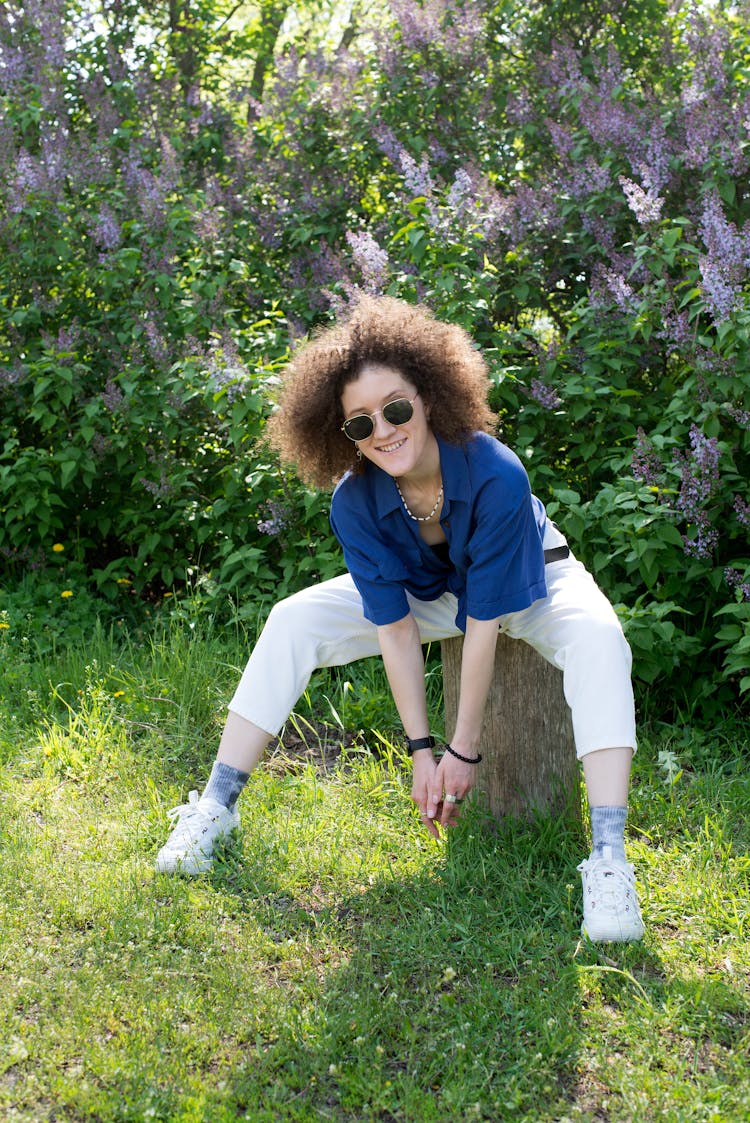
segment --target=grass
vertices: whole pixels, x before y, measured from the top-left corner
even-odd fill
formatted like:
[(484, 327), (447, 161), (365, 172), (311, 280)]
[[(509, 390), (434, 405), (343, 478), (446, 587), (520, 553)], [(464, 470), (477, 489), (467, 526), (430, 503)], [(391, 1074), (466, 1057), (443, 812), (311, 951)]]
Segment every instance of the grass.
[[(175, 625), (128, 644), (94, 628), (86, 642), (40, 651), (18, 625), (0, 632), (4, 671), (0, 687), (0, 1115), (10, 1123), (75, 1123), (274, 1121), (521, 1121), (744, 1120), (750, 1117), (750, 858), (750, 751), (739, 726), (717, 735), (670, 727), (644, 737), (635, 771), (628, 846), (639, 875), (648, 932), (643, 945), (594, 947), (579, 940), (580, 883), (576, 868), (587, 847), (580, 824), (556, 820), (492, 823), (474, 806), (447, 843), (432, 842), (410, 808), (408, 767), (394, 742), (395, 717), (378, 663), (370, 662), (318, 679), (264, 768), (254, 775), (241, 801), (244, 828), (210, 876), (189, 881), (156, 876), (151, 863), (167, 832), (166, 811), (203, 782), (213, 757), (224, 705), (244, 659), (246, 638)], [(433, 655), (430, 666), (431, 705), (439, 709), (439, 675)]]

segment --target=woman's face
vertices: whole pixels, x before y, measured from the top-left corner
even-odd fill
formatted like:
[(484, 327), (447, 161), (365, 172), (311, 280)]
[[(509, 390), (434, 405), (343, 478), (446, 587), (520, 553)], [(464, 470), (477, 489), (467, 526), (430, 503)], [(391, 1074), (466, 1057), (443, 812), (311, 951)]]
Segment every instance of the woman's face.
[[(434, 458), (436, 442), (429, 424), (428, 410), (413, 384), (398, 369), (377, 363), (364, 366), (357, 378), (346, 385), (340, 397), (345, 420), (359, 414), (371, 414), (374, 427), (372, 435), (356, 443), (363, 456), (395, 478), (426, 470)], [(404, 398), (412, 402), (413, 414), (410, 420), (400, 425), (389, 424), (381, 410), (390, 402)]]

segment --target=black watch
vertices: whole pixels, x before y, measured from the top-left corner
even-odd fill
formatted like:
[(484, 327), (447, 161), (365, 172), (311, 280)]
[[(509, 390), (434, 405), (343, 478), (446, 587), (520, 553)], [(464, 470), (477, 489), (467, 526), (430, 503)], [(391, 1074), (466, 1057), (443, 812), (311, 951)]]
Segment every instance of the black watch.
[(436, 743), (434, 737), (429, 736), (416, 739), (405, 738), (406, 744), (407, 755), (412, 756), (414, 752), (424, 749), (433, 749)]

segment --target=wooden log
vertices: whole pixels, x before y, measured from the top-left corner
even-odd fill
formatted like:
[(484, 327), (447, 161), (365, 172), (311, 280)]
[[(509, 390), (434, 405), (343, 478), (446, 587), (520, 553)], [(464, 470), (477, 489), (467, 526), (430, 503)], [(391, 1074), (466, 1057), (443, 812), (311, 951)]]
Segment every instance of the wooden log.
[[(577, 818), (581, 816), (580, 767), (576, 758), (570, 711), (563, 693), (562, 672), (549, 663), (525, 642), (500, 635), (498, 639), (494, 675), (486, 705), (481, 746), (483, 762), (477, 766), (476, 791), (495, 817), (509, 816), (523, 818), (536, 811), (543, 813), (562, 813)], [(444, 640), (441, 645), (446, 729), (448, 737), (454, 730), (458, 704), (463, 636)]]

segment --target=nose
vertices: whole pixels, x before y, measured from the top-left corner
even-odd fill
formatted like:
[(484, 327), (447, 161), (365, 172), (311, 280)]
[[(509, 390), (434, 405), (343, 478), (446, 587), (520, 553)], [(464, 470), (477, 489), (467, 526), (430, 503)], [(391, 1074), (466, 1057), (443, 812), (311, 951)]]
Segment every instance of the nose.
[(383, 414), (382, 410), (377, 410), (371, 415), (374, 427), (372, 437), (376, 438), (380, 435), (386, 435), (391, 433), (396, 428), (393, 424), (387, 421)]

